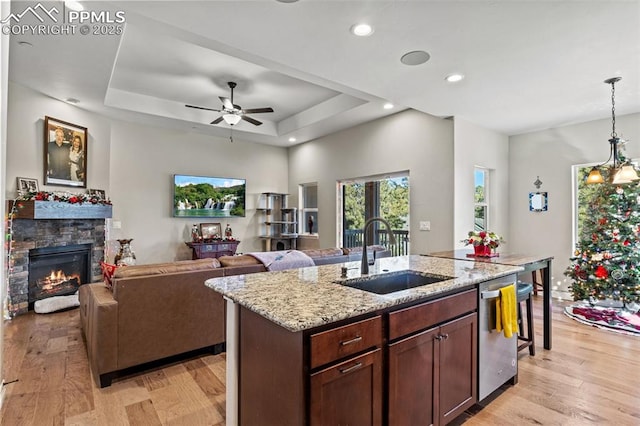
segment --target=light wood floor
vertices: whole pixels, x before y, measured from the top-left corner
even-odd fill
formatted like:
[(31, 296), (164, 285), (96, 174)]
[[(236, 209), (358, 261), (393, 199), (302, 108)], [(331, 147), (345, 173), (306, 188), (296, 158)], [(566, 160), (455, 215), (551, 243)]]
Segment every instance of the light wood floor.
[[(45, 315), (30, 314), (19, 317), (5, 324), (4, 361), (5, 379), (8, 383), (0, 421), (3, 425), (224, 425), (225, 408), (225, 355), (199, 357), (117, 381), (110, 388), (98, 389), (91, 378), (76, 310)], [(536, 357), (529, 357), (525, 350), (519, 354), (519, 383), (515, 386), (504, 386), (485, 407), (476, 406), (455, 420), (453, 424), (484, 425), (640, 425), (640, 338), (601, 330), (578, 323), (562, 314), (559, 301), (553, 308), (553, 350), (542, 350), (542, 322), (540, 300), (535, 305), (537, 337)]]

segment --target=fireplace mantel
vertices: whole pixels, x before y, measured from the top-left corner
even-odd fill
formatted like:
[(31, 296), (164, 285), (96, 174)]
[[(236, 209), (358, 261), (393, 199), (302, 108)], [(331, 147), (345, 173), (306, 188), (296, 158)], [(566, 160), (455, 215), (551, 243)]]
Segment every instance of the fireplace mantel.
[[(17, 200), (14, 219), (104, 219), (112, 217), (112, 205), (84, 203), (80, 204), (78, 203), (74, 204), (66, 202), (55, 201)], [(13, 201), (9, 202), (8, 210), (10, 213)]]

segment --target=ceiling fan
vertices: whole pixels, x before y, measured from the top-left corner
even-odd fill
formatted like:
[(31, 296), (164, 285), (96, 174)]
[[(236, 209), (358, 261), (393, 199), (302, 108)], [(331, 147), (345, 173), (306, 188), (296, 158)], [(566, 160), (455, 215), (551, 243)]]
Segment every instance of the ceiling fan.
[(230, 98), (223, 97), (219, 97), (222, 103), (222, 109), (215, 109), (191, 105), (185, 105), (186, 107), (211, 111), (221, 112), (223, 114), (209, 124), (218, 124), (224, 120), (228, 124), (232, 126), (236, 124), (241, 120), (244, 120), (257, 126), (261, 125), (263, 123), (245, 114), (266, 113), (275, 112), (271, 107), (245, 109), (233, 103), (233, 94), (234, 88), (238, 85), (234, 82), (228, 82), (231, 92)]

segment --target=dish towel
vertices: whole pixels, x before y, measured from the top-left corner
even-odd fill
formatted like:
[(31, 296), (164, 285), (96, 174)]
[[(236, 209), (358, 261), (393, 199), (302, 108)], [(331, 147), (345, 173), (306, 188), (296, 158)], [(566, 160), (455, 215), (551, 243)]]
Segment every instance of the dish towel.
[(499, 332), (504, 331), (505, 338), (511, 338), (514, 333), (517, 334), (518, 326), (516, 303), (516, 293), (515, 284), (513, 284), (500, 288), (500, 296), (496, 300), (496, 330)]

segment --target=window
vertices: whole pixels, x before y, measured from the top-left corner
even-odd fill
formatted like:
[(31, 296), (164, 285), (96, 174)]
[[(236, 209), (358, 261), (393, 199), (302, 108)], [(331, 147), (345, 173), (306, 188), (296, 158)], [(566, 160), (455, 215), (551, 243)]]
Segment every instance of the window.
[(474, 231), (486, 231), (489, 227), (489, 170), (484, 168), (476, 167), (474, 170), (474, 183), (475, 187), (474, 196)]
[(391, 250), (394, 256), (409, 254), (409, 179), (408, 172), (401, 172), (393, 175), (377, 176), (356, 179), (339, 183), (339, 201), (342, 217), (339, 222), (341, 246), (346, 248), (362, 246), (363, 242), (363, 228), (366, 220), (372, 217), (382, 217), (389, 222), (396, 240), (396, 245), (389, 244), (385, 226), (378, 222), (372, 224), (369, 237), (373, 244), (381, 244)]
[(318, 198), (317, 183), (310, 183), (308, 184), (303, 184), (299, 186), (300, 214), (300, 224), (299, 229), (301, 234), (314, 235), (318, 235), (319, 228), (318, 215)]

